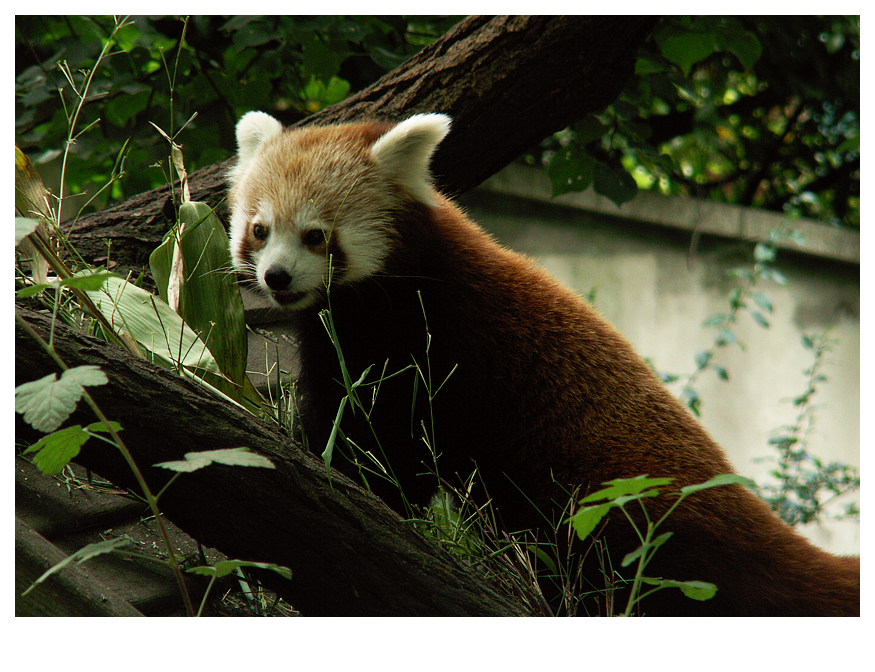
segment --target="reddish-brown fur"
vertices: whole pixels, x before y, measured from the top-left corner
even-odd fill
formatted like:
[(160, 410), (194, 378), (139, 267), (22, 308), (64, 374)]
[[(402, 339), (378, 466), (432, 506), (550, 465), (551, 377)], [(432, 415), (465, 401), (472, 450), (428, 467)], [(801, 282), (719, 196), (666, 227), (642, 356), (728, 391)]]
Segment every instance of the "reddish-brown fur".
[[(556, 517), (568, 500), (562, 485), (592, 492), (607, 480), (644, 474), (673, 477), (675, 489), (733, 471), (720, 448), (658, 380), (622, 337), (579, 298), (521, 256), (501, 247), (446, 199), (438, 196), (435, 208), (410, 201), (394, 212), (394, 247), (381, 274), (354, 284), (331, 287), (331, 310), (352, 380), (374, 364), (369, 380), (374, 380), (388, 359), (388, 374), (415, 362), (424, 370), (429, 367), (435, 388), (457, 367), (433, 401), (433, 422), (421, 380), (414, 413), (411, 409), (414, 371), (383, 381), (371, 415), (375, 432), (410, 502), (426, 504), (436, 487), (420, 422), (432, 429), (441, 477), (458, 484), (476, 466), (506, 528), (519, 530), (544, 524), (536, 509)], [(714, 600), (694, 602), (674, 590), (664, 590), (643, 602), (643, 612), (654, 615), (859, 615), (859, 559), (835, 557), (816, 548), (777, 518), (761, 500), (740, 486), (726, 486), (696, 494), (670, 516), (665, 528), (675, 534), (658, 552), (647, 574), (678, 580), (709, 580), (719, 587)], [(303, 426), (313, 450), (323, 450), (343, 393), (337, 355), (318, 317), (324, 302), (292, 314), (300, 341)], [(626, 520), (613, 516), (602, 534), (617, 570), (623, 555), (637, 547)], [(346, 410), (342, 431), (362, 447), (380, 453), (362, 416)], [(372, 489), (401, 513), (404, 505), (396, 489), (371, 477)], [(594, 556), (588, 556), (587, 573), (596, 586), (603, 585)], [(647, 502), (654, 518), (671, 501), (664, 497)], [(431, 343), (426, 355), (426, 321)]]

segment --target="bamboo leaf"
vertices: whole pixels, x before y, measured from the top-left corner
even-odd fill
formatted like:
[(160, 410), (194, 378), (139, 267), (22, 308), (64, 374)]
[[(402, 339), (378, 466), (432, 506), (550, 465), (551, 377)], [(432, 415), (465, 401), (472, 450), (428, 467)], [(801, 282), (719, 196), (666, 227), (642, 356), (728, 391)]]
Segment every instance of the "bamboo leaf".
[(158, 361), (166, 366), (181, 365), (192, 371), (207, 371), (221, 376), (220, 369), (207, 347), (170, 307), (159, 298), (119, 277), (108, 276), (102, 289), (85, 291), (110, 324), (118, 331), (124, 330), (142, 346), (151, 352)]

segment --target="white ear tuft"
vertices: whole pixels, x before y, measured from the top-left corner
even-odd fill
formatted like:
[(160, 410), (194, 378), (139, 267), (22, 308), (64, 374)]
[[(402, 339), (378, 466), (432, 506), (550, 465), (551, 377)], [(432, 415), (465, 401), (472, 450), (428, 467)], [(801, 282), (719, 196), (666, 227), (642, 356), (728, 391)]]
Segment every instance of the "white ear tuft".
[(449, 131), (451, 120), (446, 114), (419, 114), (411, 117), (394, 127), (373, 144), (370, 151), (372, 158), (380, 165), (387, 169), (392, 177), (405, 187), (416, 200), (426, 204), (434, 204), (430, 192), (428, 165), (431, 156), (437, 146)]
[(241, 118), (236, 127), (236, 135), (238, 146), (239, 166), (246, 164), (260, 146), (266, 141), (282, 133), (282, 125), (276, 119), (265, 113), (257, 111), (253, 111), (246, 114)]

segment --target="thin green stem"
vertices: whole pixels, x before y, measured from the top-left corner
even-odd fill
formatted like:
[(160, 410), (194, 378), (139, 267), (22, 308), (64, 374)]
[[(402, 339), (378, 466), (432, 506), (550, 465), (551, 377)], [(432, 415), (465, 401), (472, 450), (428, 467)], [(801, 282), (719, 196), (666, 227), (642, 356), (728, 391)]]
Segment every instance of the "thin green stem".
[(68, 132), (64, 147), (61, 169), (60, 183), (56, 216), (56, 226), (60, 229), (64, 196), (64, 186), (66, 182), (66, 173), (70, 148), (79, 136), (75, 131), (79, 116), (88, 96), (88, 92), (95, 74), (101, 62), (108, 52), (118, 31), (124, 26), (129, 25), (127, 21), (128, 17), (117, 20), (113, 30), (96, 60), (94, 65), (89, 72), (84, 85), (81, 91), (76, 88), (69, 68), (65, 65), (62, 70), (70, 83), (78, 99), (71, 115), (68, 115)]

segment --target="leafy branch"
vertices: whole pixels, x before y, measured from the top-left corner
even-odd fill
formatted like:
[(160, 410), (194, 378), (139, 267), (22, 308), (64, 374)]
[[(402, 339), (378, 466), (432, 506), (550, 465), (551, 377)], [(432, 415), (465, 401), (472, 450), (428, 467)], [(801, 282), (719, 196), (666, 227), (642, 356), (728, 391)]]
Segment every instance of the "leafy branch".
[[(628, 567), (637, 561), (636, 573), (633, 579), (629, 598), (623, 616), (632, 616), (637, 604), (650, 595), (665, 588), (679, 588), (688, 598), (703, 601), (716, 595), (717, 587), (710, 583), (698, 581), (676, 581), (668, 579), (645, 577), (644, 572), (658, 550), (673, 534), (666, 532), (656, 536), (657, 531), (683, 500), (691, 494), (714, 487), (733, 484), (751, 487), (753, 483), (747, 478), (733, 474), (721, 474), (706, 482), (683, 487), (677, 495), (676, 500), (656, 522), (652, 522), (644, 502), (645, 498), (659, 497), (661, 487), (669, 484), (675, 479), (668, 477), (650, 478), (644, 475), (633, 478), (617, 479), (604, 483), (607, 487), (591, 494), (581, 500), (581, 504), (608, 500), (602, 503), (585, 506), (572, 516), (571, 521), (580, 539), (584, 540), (593, 532), (604, 517), (614, 508), (619, 508), (632, 526), (641, 545), (622, 559), (621, 567)], [(624, 507), (637, 501), (643, 513), (646, 529), (640, 527)], [(643, 585), (655, 586), (651, 590), (643, 591)]]
[(695, 355), (696, 369), (686, 376), (658, 373), (663, 383), (670, 383), (683, 379), (680, 398), (698, 418), (701, 414), (701, 399), (695, 386), (701, 376), (708, 370), (713, 370), (721, 381), (729, 381), (729, 375), (725, 367), (714, 362), (715, 356), (722, 349), (736, 343), (743, 351), (746, 346), (736, 335), (733, 329), (742, 313), (747, 312), (755, 323), (763, 328), (769, 328), (770, 324), (766, 316), (774, 310), (770, 299), (756, 288), (760, 281), (771, 280), (781, 285), (787, 283), (784, 277), (772, 264), (776, 254), (776, 247), (765, 243), (758, 243), (753, 250), (754, 263), (752, 267), (738, 267), (731, 270), (728, 275), (740, 279), (740, 284), (730, 292), (728, 312), (717, 313), (706, 319), (702, 326), (718, 329), (711, 347)]
[[(791, 525), (810, 523), (822, 517), (826, 512), (827, 508), (837, 497), (860, 489), (860, 479), (857, 469), (846, 464), (835, 462), (824, 463), (821, 459), (807, 451), (808, 438), (813, 429), (816, 407), (811, 401), (819, 385), (828, 380), (822, 371), (825, 356), (835, 343), (825, 335), (802, 337), (802, 346), (813, 354), (813, 364), (802, 372), (806, 375), (805, 391), (790, 401), (800, 410), (792, 425), (781, 427), (777, 435), (768, 440), (778, 452), (777, 467), (769, 473), (777, 483), (758, 487), (758, 493), (782, 519)], [(858, 517), (860, 512), (855, 502), (847, 506), (842, 517)]]

